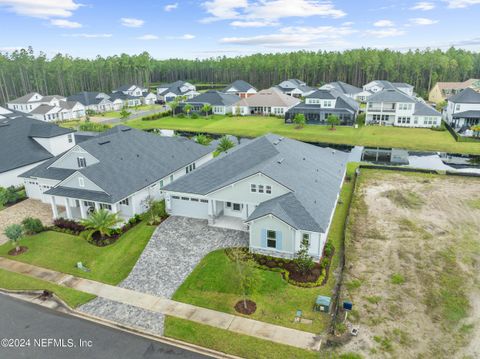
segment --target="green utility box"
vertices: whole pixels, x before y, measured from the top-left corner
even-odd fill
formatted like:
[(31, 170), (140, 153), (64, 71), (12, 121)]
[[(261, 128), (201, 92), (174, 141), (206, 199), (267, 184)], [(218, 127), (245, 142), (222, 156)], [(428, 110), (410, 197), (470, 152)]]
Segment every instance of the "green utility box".
[(323, 296), (319, 295), (316, 300), (315, 303), (314, 307), (314, 311), (329, 313), (330, 309), (331, 302), (331, 298), (326, 296)]

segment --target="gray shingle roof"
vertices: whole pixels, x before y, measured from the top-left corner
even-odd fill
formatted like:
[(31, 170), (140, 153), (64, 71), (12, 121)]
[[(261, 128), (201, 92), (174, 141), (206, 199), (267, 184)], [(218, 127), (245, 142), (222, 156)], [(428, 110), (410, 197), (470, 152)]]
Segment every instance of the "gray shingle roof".
[(362, 92), (362, 89), (349, 84), (341, 81), (338, 81), (334, 82), (328, 83), (320, 88), (321, 89), (325, 86), (330, 86), (334, 88), (344, 94), (353, 95)]
[(415, 110), (413, 114), (413, 115), (422, 116), (441, 116), (441, 113), (436, 110), (432, 107), (420, 101), (415, 104)]
[(26, 117), (19, 117), (12, 119), (0, 119), (0, 173), (4, 172), (46, 160), (52, 157), (52, 154), (35, 141), (32, 137), (50, 138), (72, 132), (72, 130), (59, 127), (55, 125)]
[(55, 108), (55, 106), (45, 105), (47, 104), (42, 104), (37, 107), (30, 112), (32, 114), (38, 114), (43, 115), (47, 113), (53, 109)]
[(396, 89), (387, 89), (378, 92), (372, 95), (368, 98), (367, 102), (390, 102), (413, 103), (417, 101), (415, 99)]
[(38, 93), (36, 92), (32, 92), (25, 95), (15, 99), (8, 101), (8, 103), (17, 103), (22, 104), (26, 103), (30, 100), (32, 96)]
[(79, 102), (85, 106), (93, 105), (97, 105), (105, 98), (101, 97), (96, 97), (101, 93), (97, 92), (91, 92), (83, 91), (85, 92), (80, 92), (72, 95), (67, 98), (68, 101), (74, 101)]
[(327, 148), (322, 148), (301, 142), (269, 134), (239, 146), (226, 154), (222, 155), (202, 166), (195, 171), (181, 178), (165, 187), (167, 191), (191, 193), (205, 195), (257, 173), (262, 173), (276, 181), (292, 191), (291, 195), (274, 198), (258, 206), (249, 219), (257, 218), (266, 214), (271, 213), (295, 228), (321, 232), (325, 231), (330, 220), (330, 216), (335, 206), (345, 170), (348, 154)]
[(306, 98), (326, 99), (336, 99), (337, 96), (334, 96), (333, 92), (329, 90), (319, 89), (309, 95), (306, 96)]
[(121, 92), (129, 90), (131, 87), (135, 86), (139, 88), (143, 88), (142, 87), (134, 84), (127, 84), (119, 87), (112, 91), (113, 93), (117, 92)]
[(456, 103), (479, 103), (480, 105), (480, 93), (479, 93), (474, 90), (470, 88), (466, 88), (460, 92), (448, 98), (448, 102), (449, 101)]
[(228, 91), (231, 88), (235, 88), (237, 92), (246, 92), (251, 89), (257, 89), (247, 82), (243, 80), (236, 80), (224, 89), (224, 92)]
[(25, 172), (18, 176), (20, 177), (27, 178), (43, 178), (55, 180), (64, 180), (75, 172), (75, 170), (69, 169), (48, 167), (65, 153), (61, 153), (63, 154), (58, 155)]
[(165, 88), (167, 89), (158, 94), (161, 95), (163, 95), (168, 93), (171, 92), (177, 95), (181, 95), (184, 93), (181, 91), (181, 87), (187, 82), (180, 80), (179, 80), (172, 83), (166, 84), (162, 84), (157, 87), (160, 88)]
[(469, 111), (465, 111), (453, 114), (452, 117), (455, 118), (480, 118), (480, 110), (467, 110)]
[(200, 103), (202, 104), (207, 103), (213, 106), (230, 106), (238, 102), (241, 98), (236, 95), (230, 94), (226, 94), (221, 92), (215, 91), (208, 91), (185, 101), (188, 103)]
[(96, 201), (107, 203), (112, 203), (112, 197), (109, 195), (103, 192), (87, 190), (78, 189), (67, 187), (60, 186), (49, 189), (46, 193), (46, 194), (59, 196), (72, 198), (76, 198), (85, 200)]

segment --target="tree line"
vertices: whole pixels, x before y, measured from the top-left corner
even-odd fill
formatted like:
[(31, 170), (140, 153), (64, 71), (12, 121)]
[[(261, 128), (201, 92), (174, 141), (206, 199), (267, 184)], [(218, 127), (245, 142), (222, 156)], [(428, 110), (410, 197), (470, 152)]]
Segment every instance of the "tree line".
[(237, 79), (243, 79), (258, 88), (266, 88), (289, 78), (300, 78), (313, 87), (338, 80), (360, 87), (369, 81), (376, 79), (385, 79), (394, 82), (406, 82), (414, 85), (417, 92), (424, 96), (437, 81), (463, 81), (467, 78), (480, 78), (480, 53), (452, 48), (445, 51), (434, 49), (403, 52), (384, 49), (357, 49), (340, 52), (336, 51), (301, 51), (286, 53), (262, 54), (234, 57), (220, 57), (194, 60), (180, 59), (157, 60), (153, 58), (146, 52), (136, 55), (123, 54), (105, 57), (98, 56), (94, 59), (77, 58), (62, 54), (49, 58), (43, 53), (35, 54), (32, 48), (0, 54), (0, 102), (2, 103), (30, 92), (37, 91), (43, 94), (58, 94), (66, 96), (79, 91), (100, 91), (109, 92), (122, 84), (133, 83), (149, 86), (162, 82), (170, 82), (180, 79), (195, 83), (210, 84), (229, 83)]

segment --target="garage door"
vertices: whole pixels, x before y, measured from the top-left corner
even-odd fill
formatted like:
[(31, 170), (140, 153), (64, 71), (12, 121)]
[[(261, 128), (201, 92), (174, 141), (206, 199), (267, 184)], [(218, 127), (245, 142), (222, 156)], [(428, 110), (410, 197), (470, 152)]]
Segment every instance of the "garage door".
[(41, 188), (38, 182), (34, 180), (27, 180), (26, 179), (25, 184), (26, 193), (29, 198), (36, 199), (40, 199), (44, 198), (42, 193)]
[(183, 216), (187, 217), (203, 219), (208, 219), (208, 201), (204, 200), (201, 200), (197, 198), (172, 196), (171, 199), (171, 208), (170, 213), (173, 215)]

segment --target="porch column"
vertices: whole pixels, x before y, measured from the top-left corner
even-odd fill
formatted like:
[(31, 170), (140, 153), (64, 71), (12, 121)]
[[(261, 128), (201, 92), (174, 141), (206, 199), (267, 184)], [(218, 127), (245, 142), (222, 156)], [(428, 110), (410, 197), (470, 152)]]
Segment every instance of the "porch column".
[(99, 203), (98, 202), (94, 202), (95, 207), (95, 211), (98, 212), (100, 208), (99, 207)]
[(52, 195), (50, 198), (51, 200), (51, 204), (53, 216), (54, 219), (57, 219), (58, 217), (58, 210), (56, 205), (55, 196)]
[(81, 217), (82, 219), (86, 219), (87, 218), (85, 208), (82, 200), (79, 200), (80, 204), (80, 209)]
[(69, 200), (66, 196), (64, 199), (65, 203), (66, 213), (66, 215), (68, 219), (73, 219), (72, 213), (71, 210), (69, 203)]

